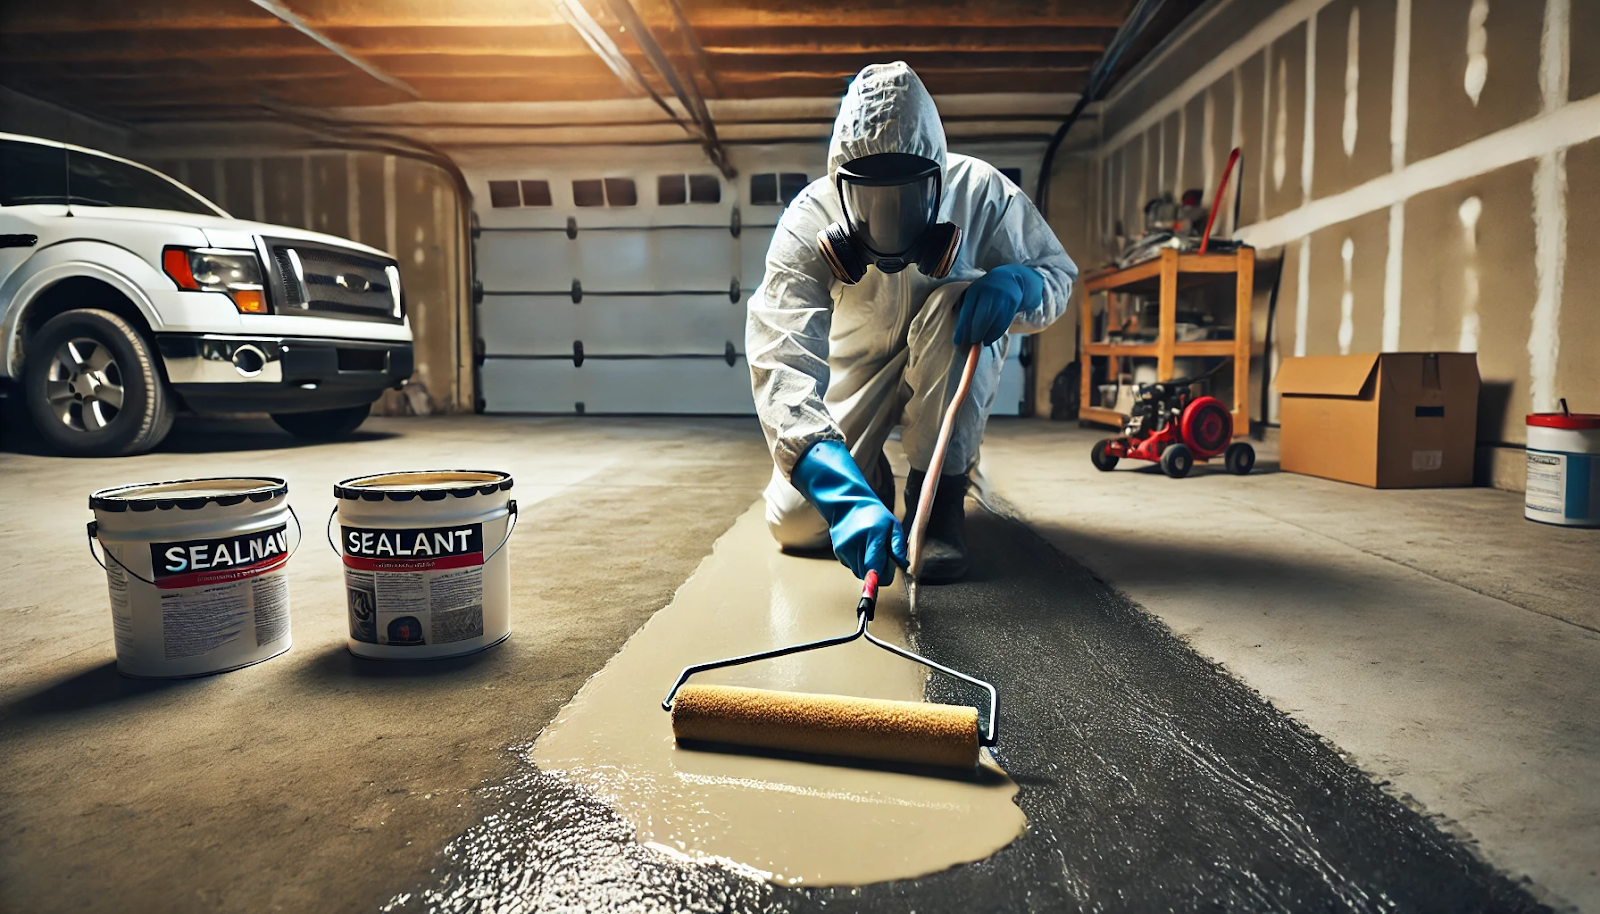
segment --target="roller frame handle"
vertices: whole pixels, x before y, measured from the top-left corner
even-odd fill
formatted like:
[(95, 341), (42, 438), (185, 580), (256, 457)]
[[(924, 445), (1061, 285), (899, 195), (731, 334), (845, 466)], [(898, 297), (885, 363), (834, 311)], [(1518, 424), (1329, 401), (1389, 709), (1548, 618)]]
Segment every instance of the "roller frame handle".
[(982, 344), (973, 344), (969, 350), (957, 389), (946, 409), (929, 465), (924, 475), (924, 481), (908, 539), (907, 574), (914, 579), (920, 569), (923, 546), (931, 513), (956, 415), (966, 399), (980, 359)]

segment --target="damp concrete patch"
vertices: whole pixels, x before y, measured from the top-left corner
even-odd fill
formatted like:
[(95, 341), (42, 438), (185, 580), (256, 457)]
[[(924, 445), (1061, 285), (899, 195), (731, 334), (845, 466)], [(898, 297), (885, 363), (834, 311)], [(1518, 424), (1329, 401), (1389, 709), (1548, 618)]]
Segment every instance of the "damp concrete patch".
[[(753, 877), (787, 885), (857, 885), (915, 877), (986, 858), (1024, 833), (1027, 821), (1014, 802), (1017, 786), (987, 756), (973, 774), (910, 770), (677, 746), (661, 702), (682, 666), (848, 632), (853, 628), (860, 583), (833, 560), (783, 555), (772, 545), (759, 502), (724, 535), (696, 573), (583, 689), (540, 736), (529, 755), (536, 766), (608, 805), (633, 826), (638, 844), (690, 861), (714, 861)], [(911, 701), (922, 701), (928, 681), (921, 667), (860, 642), (706, 674), (707, 683)], [(900, 582), (882, 591), (873, 632), (891, 643), (906, 644), (909, 613)]]

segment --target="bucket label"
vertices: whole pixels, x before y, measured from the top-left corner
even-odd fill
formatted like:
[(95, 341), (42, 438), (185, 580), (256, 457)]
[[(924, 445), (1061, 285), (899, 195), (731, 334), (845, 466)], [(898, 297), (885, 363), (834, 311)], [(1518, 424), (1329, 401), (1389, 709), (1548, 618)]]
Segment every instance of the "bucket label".
[(445, 527), (391, 529), (341, 526), (351, 638), (367, 643), (412, 646), (458, 642), (483, 637), (483, 532), (481, 523)]
[[(172, 660), (202, 655), (247, 636), (260, 648), (289, 635), (288, 581), (284, 569), (289, 555), (285, 524), (268, 529), (235, 536), (150, 544), (154, 585), (160, 593), (164, 658)], [(113, 610), (115, 615), (117, 582), (112, 580)]]
[(1565, 454), (1534, 451), (1526, 450), (1527, 474), (1525, 493), (1525, 507), (1529, 511), (1551, 514), (1559, 518), (1565, 515), (1567, 495), (1567, 462)]

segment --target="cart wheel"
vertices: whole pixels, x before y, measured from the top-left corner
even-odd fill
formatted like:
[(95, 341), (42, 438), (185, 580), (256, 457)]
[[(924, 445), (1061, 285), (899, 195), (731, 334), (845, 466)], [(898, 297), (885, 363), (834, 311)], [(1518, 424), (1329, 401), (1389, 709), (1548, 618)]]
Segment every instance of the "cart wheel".
[(1252, 471), (1255, 460), (1255, 453), (1253, 448), (1248, 442), (1234, 442), (1227, 447), (1224, 457), (1224, 463), (1228, 472), (1237, 475), (1247, 475)]
[(1174, 443), (1164, 450), (1160, 459), (1160, 466), (1164, 473), (1172, 478), (1182, 478), (1188, 475), (1193, 465), (1193, 458), (1192, 453), (1186, 445), (1179, 443)]
[(1102, 472), (1108, 472), (1114, 469), (1119, 461), (1119, 457), (1107, 453), (1107, 449), (1112, 439), (1102, 439), (1095, 444), (1091, 452), (1091, 459), (1094, 466)]

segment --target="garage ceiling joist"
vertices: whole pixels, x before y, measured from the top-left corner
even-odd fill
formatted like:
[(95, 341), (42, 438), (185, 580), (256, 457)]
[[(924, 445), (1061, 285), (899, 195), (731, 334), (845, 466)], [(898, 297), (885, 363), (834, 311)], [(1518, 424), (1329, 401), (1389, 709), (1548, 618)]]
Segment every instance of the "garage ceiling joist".
[[(49, 3), (0, 5), (0, 84), (134, 125), (209, 118), (246, 122), (273, 108), (318, 111), (372, 110), (371, 123), (396, 106), (597, 103), (656, 96), (661, 125), (677, 124), (713, 155), (720, 138), (712, 115), (723, 102), (777, 103), (785, 99), (837, 99), (852, 76), (868, 63), (904, 58), (937, 96), (1004, 94), (1065, 97), (1077, 94), (1135, 0), (863, 0), (847, 9), (821, 0), (476, 0), (470, 5), (421, 0), (170, 0), (138, 8), (124, 0), (53, 0)], [(1202, 0), (1173, 0), (1125, 60), (1130, 67)], [(594, 25), (575, 29), (575, 9)]]

